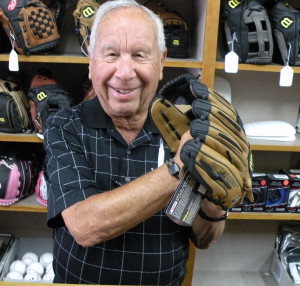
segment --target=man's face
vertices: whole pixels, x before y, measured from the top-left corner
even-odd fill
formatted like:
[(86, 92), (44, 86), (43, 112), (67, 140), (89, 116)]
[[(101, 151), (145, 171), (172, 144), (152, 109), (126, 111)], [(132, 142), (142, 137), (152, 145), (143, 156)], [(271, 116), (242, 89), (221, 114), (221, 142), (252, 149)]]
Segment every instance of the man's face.
[(163, 64), (166, 54), (160, 54), (157, 43), (155, 24), (147, 14), (137, 8), (115, 9), (105, 16), (98, 27), (94, 54), (90, 61), (89, 72), (89, 76), (92, 81), (94, 89), (103, 107), (107, 114), (113, 117), (130, 117), (147, 112), (149, 104), (155, 94), (157, 87), (159, 81), (162, 77)]

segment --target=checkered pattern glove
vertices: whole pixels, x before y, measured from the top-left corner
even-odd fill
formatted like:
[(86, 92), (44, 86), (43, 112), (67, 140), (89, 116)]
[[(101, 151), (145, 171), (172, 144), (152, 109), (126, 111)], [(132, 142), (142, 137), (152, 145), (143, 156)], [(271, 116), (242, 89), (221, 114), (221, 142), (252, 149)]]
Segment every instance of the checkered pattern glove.
[(21, 54), (27, 55), (47, 52), (53, 49), (58, 45), (60, 37), (55, 18), (50, 10), (43, 2), (35, 0), (20, 0), (16, 1), (6, 0), (0, 0), (0, 21), (7, 35), (13, 44), (15, 49)]

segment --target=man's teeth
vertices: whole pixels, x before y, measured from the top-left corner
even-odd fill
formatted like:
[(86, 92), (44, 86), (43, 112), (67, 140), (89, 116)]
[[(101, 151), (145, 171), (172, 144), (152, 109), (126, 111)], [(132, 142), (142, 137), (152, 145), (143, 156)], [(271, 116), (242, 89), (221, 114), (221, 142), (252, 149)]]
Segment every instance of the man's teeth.
[(118, 92), (123, 94), (127, 94), (133, 91), (134, 90), (118, 90)]

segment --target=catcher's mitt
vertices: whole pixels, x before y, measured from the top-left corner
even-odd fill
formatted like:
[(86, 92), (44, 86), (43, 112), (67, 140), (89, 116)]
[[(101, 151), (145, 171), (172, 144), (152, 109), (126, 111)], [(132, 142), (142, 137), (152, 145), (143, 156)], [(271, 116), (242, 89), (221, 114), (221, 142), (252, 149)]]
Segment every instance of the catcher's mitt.
[(300, 54), (299, 50), (300, 46), (300, 11), (294, 8), (286, 1), (279, 1), (270, 11), (270, 17), (272, 25), (274, 37), (276, 39), (275, 44), (276, 50), (275, 48), (274, 59), (277, 62), (294, 66), (300, 66)]
[[(184, 144), (180, 155), (185, 167), (206, 189), (206, 197), (213, 202), (226, 210), (231, 208), (239, 203), (247, 196), (251, 200), (253, 199), (252, 194), (251, 173), (252, 175), (252, 159), (250, 147), (244, 131), (242, 122), (237, 112), (233, 106), (222, 97), (214, 91), (210, 90), (204, 85), (199, 82), (199, 79), (189, 74), (185, 74), (169, 82), (159, 91), (159, 98), (155, 100), (151, 108), (151, 115), (166, 142), (172, 151), (176, 152), (178, 148), (182, 134), (189, 130), (194, 139), (188, 141)], [(185, 97), (192, 106), (184, 114), (171, 103), (180, 96)]]
[(73, 101), (68, 92), (62, 85), (57, 83), (51, 72), (45, 69), (39, 69), (35, 74), (32, 79), (28, 93), (30, 108), (30, 112), (33, 123), (38, 136), (43, 138), (43, 126), (45, 121), (49, 116), (54, 114), (60, 109), (65, 108), (71, 106)]
[(13, 133), (26, 132), (30, 130), (31, 124), (29, 114), (29, 104), (26, 95), (25, 91), (16, 83), (12, 81), (8, 80), (4, 78), (0, 78), (0, 132), (9, 133)]
[(0, 0), (0, 20), (7, 35), (11, 40), (13, 42), (12, 36), (15, 39), (14, 48), (21, 54), (29, 55), (43, 52), (47, 52), (53, 49), (58, 45), (60, 37), (55, 19), (48, 7), (43, 2), (36, 0), (20, 0), (16, 1), (6, 0)]
[(87, 56), (88, 54), (88, 48), (90, 40), (89, 39), (91, 31), (92, 24), (93, 24), (96, 13), (100, 6), (104, 1), (105, 0), (99, 1), (101, 0), (79, 0), (76, 4), (74, 9), (73, 14), (75, 21), (75, 25), (76, 29), (75, 31), (78, 36), (80, 46), (83, 53)]
[[(234, 50), (239, 57), (240, 62), (254, 64), (268, 64), (272, 62), (273, 50), (273, 43), (272, 30), (268, 14), (264, 6), (256, 0), (246, 0), (238, 1), (222, 0), (222, 9), (223, 29), (229, 50), (233, 49), (231, 48), (234, 43)], [(233, 43), (232, 43), (234, 32), (237, 40)]]
[(0, 205), (4, 206), (8, 206), (13, 204), (23, 198), (28, 196), (34, 192), (34, 186), (36, 178), (36, 172), (37, 164), (32, 161), (19, 159), (13, 156), (7, 156), (1, 155), (0, 158)]
[(176, 11), (172, 11), (168, 9), (158, 0), (149, 0), (143, 5), (145, 6), (154, 12), (160, 17), (163, 22), (167, 51), (167, 56), (174, 58), (188, 58), (190, 54), (190, 33), (189, 28), (186, 22)]

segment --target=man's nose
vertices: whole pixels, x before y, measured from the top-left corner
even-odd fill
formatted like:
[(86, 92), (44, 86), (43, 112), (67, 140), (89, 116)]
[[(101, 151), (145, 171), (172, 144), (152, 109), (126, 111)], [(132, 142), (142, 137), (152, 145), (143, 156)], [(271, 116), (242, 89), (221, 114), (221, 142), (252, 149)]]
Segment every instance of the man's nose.
[(124, 80), (128, 80), (134, 77), (136, 73), (135, 72), (135, 63), (131, 56), (127, 56), (121, 56), (116, 63), (116, 71), (115, 73), (117, 77)]

